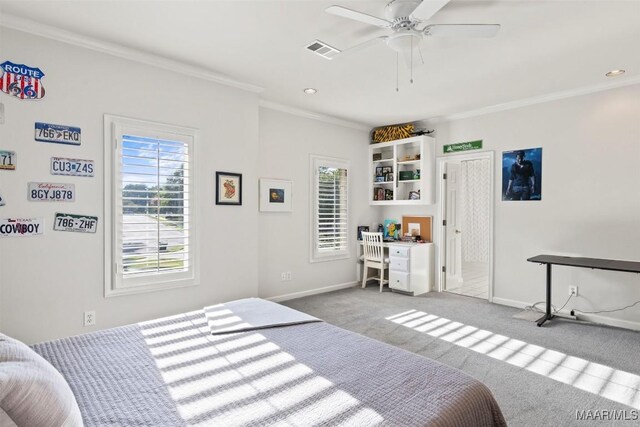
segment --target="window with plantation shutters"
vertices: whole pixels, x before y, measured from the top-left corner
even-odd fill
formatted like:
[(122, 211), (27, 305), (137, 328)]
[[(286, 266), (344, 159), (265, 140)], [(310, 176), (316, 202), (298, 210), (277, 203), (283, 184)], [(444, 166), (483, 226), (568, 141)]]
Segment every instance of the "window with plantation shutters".
[(112, 153), (111, 208), (111, 259), (110, 263), (111, 279), (107, 287), (107, 295), (113, 295), (162, 289), (195, 284), (196, 272), (193, 195), (194, 181), (194, 168), (193, 155), (195, 132), (191, 129), (121, 118), (105, 116), (105, 129), (109, 130)]
[(313, 233), (311, 255), (311, 262), (349, 257), (348, 230), (348, 162), (340, 159), (312, 156), (311, 160), (313, 193), (312, 219)]

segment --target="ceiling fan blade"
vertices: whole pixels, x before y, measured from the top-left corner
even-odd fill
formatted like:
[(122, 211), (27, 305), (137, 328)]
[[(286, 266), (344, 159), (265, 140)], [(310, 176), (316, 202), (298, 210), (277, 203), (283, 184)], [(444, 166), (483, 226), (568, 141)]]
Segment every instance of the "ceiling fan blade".
[(416, 8), (411, 14), (411, 17), (421, 21), (425, 21), (429, 19), (437, 12), (451, 0), (423, 0)]
[(501, 27), (499, 24), (436, 24), (432, 25), (428, 25), (423, 31), (424, 34), (428, 36), (445, 37), (484, 37), (486, 38), (495, 36), (499, 31)]
[(384, 19), (363, 13), (339, 6), (334, 5), (325, 9), (325, 12), (346, 18), (354, 20), (383, 28), (387, 28), (391, 27), (392, 23)]
[(389, 36), (379, 36), (381, 37), (374, 38), (358, 44), (351, 47), (347, 49), (343, 50), (339, 53), (339, 57), (346, 53), (352, 53), (358, 51), (371, 45), (373, 45), (379, 42), (383, 42), (387, 40)]

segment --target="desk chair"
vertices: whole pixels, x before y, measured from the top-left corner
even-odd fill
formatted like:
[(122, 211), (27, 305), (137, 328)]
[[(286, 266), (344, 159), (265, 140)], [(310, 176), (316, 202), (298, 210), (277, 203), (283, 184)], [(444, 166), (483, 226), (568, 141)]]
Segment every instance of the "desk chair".
[(382, 233), (380, 232), (362, 232), (363, 246), (363, 258), (364, 264), (363, 271), (362, 288), (365, 288), (367, 280), (371, 278), (375, 278), (375, 276), (368, 277), (369, 268), (372, 268), (380, 270), (378, 279), (380, 284), (380, 291), (382, 293), (383, 285), (389, 281), (384, 279), (384, 272), (388, 267), (390, 258), (384, 257), (384, 253)]

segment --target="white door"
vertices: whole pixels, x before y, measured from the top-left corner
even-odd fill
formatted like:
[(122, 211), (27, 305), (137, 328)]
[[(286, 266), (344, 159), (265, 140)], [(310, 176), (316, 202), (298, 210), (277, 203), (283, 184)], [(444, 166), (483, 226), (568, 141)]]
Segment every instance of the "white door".
[(462, 245), (461, 212), (460, 200), (461, 194), (460, 163), (452, 162), (446, 162), (446, 179), (445, 183), (446, 193), (446, 225), (445, 229), (446, 243), (446, 260), (445, 289), (451, 289), (459, 286), (462, 282)]

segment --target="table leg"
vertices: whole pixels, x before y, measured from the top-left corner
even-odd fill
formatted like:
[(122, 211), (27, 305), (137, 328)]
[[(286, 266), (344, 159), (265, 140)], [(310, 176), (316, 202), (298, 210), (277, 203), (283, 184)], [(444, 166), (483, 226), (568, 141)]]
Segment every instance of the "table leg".
[(537, 325), (540, 327), (547, 321), (554, 317), (551, 311), (551, 300), (552, 278), (552, 264), (546, 264), (547, 269), (546, 273), (546, 311), (545, 316), (538, 321)]

